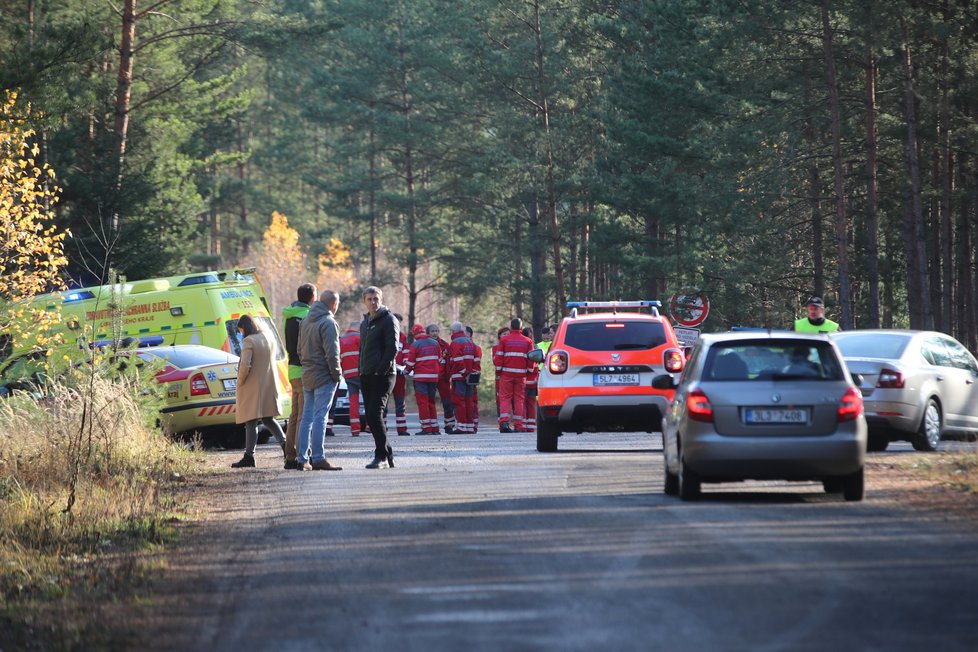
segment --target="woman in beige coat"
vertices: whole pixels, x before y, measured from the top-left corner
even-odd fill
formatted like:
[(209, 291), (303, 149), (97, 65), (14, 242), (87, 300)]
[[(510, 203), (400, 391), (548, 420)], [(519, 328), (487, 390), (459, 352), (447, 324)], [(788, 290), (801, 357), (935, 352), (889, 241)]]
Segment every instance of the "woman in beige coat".
[(238, 370), (236, 397), (236, 423), (245, 424), (246, 444), (244, 455), (241, 460), (230, 465), (235, 468), (255, 467), (254, 453), (257, 442), (257, 429), (259, 421), (272, 433), (280, 444), (284, 446), (285, 436), (275, 417), (279, 411), (278, 402), (279, 394), (275, 376), (274, 343), (271, 337), (261, 329), (250, 315), (245, 314), (240, 317), (237, 325), (242, 337), (241, 353)]

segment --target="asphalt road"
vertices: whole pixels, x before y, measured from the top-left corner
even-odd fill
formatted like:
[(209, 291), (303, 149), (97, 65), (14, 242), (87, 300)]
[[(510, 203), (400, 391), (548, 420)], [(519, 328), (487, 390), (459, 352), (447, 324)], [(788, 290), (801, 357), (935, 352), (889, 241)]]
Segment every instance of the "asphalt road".
[[(190, 538), (171, 566), (156, 620), (146, 628), (148, 648), (199, 650), (494, 650), (881, 650), (978, 650), (978, 531), (962, 523), (874, 499), (871, 483), (865, 503), (846, 503), (821, 491), (821, 484), (755, 483), (706, 487), (703, 501), (687, 504), (662, 493), (661, 439), (644, 433), (564, 435), (559, 454), (536, 454), (534, 436), (483, 431), (476, 435), (394, 438), (397, 468), (384, 471), (363, 469), (373, 452), (370, 437), (350, 438), (342, 426), (328, 444), (330, 462), (346, 467), (340, 472), (281, 472), (275, 445), (260, 447), (259, 468), (212, 477), (216, 515)], [(233, 452), (212, 452), (224, 462), (237, 457)]]

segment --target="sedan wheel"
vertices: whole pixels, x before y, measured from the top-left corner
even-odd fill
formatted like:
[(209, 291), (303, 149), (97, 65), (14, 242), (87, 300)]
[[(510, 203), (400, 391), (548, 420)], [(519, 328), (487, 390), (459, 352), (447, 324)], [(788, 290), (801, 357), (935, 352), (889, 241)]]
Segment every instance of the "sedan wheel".
[(701, 481), (697, 474), (689, 468), (685, 462), (684, 457), (680, 454), (680, 466), (678, 478), (678, 493), (681, 500), (690, 501), (698, 499), (701, 492)]
[(942, 417), (940, 409), (934, 399), (929, 399), (925, 408), (923, 417), (917, 433), (912, 442), (914, 449), (920, 451), (936, 451), (941, 441), (942, 427)]
[(867, 452), (881, 452), (887, 449), (889, 443), (889, 439), (886, 435), (873, 434), (868, 435)]

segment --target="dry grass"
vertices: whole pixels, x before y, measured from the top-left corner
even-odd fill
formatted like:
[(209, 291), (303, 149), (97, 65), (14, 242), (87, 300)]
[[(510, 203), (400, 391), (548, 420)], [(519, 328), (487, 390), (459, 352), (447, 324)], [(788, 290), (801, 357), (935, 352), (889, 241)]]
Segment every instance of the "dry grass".
[(154, 426), (156, 406), (152, 398), (141, 395), (138, 382), (108, 381), (97, 376), (77, 378), (45, 388), (42, 398), (20, 393), (0, 403), (0, 526), (0, 630), (12, 632), (2, 643), (14, 649), (110, 649), (122, 646), (123, 631), (99, 620), (99, 606), (132, 599), (154, 571), (153, 549), (165, 541), (173, 505), (166, 488), (188, 467), (193, 455), (164, 438)]

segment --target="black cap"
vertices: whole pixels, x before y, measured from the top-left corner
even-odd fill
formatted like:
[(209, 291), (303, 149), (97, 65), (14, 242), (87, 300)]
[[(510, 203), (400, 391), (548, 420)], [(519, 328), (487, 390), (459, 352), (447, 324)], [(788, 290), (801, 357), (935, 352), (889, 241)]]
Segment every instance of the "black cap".
[(806, 306), (811, 305), (819, 306), (824, 308), (824, 303), (821, 297), (816, 296), (812, 296), (806, 301)]

